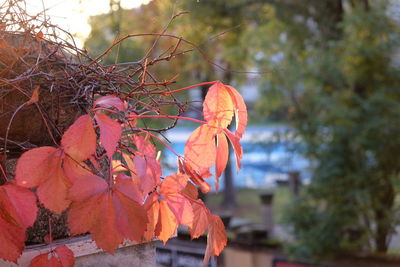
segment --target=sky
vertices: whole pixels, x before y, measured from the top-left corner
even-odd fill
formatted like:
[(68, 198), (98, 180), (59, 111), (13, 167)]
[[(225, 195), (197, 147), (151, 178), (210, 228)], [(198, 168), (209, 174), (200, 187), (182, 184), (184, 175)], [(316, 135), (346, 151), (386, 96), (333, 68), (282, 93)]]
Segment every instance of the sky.
[[(82, 47), (84, 39), (89, 35), (91, 29), (87, 19), (91, 16), (109, 12), (109, 0), (26, 0), (28, 14), (33, 15), (43, 11), (43, 3), (46, 8), (46, 14), (50, 17), (52, 22), (71, 33), (77, 38), (77, 45)], [(123, 8), (133, 8), (138, 7), (142, 4), (147, 4), (150, 0), (121, 0), (121, 4)]]

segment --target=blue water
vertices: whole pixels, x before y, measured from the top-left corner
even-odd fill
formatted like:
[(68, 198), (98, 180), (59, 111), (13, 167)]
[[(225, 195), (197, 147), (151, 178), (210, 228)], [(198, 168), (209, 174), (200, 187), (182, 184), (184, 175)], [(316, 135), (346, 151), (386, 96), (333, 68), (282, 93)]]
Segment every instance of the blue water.
[[(241, 143), (244, 151), (242, 162), (242, 168), (237, 172), (233, 153), (231, 159), (233, 163), (234, 172), (234, 182), (236, 187), (266, 188), (275, 186), (277, 180), (286, 181), (288, 171), (299, 171), (302, 179), (306, 184), (309, 179), (308, 162), (299, 152), (301, 145), (283, 138), (276, 138), (277, 133), (282, 134), (287, 131), (287, 127), (249, 127)], [(171, 148), (180, 155), (184, 155), (184, 147), (186, 140), (193, 129), (176, 129), (168, 135), (171, 139)], [(164, 168), (164, 175), (168, 175), (176, 172), (176, 156), (170, 151), (166, 149), (164, 152), (164, 162), (168, 167)], [(212, 177), (206, 180), (214, 187), (214, 178)], [(220, 180), (220, 188), (223, 189), (223, 176)]]

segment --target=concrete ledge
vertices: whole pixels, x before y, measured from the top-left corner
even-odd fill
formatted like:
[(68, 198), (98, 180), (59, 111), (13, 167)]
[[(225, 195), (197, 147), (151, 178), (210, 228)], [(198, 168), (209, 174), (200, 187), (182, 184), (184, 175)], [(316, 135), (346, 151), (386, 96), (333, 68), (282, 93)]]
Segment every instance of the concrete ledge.
[[(66, 245), (74, 252), (75, 258), (75, 266), (80, 267), (120, 267), (118, 266), (125, 267), (135, 266), (144, 267), (156, 267), (156, 261), (155, 246), (153, 242), (140, 244), (132, 242), (125, 242), (115, 251), (115, 255), (111, 255), (102, 251), (102, 250), (97, 247), (95, 242), (91, 239), (89, 235), (64, 239), (55, 241), (52, 246)], [(40, 254), (49, 252), (51, 248), (49, 245), (35, 245), (33, 246), (28, 246), (18, 260), (18, 265), (6, 261), (0, 260), (0, 266), (14, 267), (17, 266), (29, 266), (31, 259)]]

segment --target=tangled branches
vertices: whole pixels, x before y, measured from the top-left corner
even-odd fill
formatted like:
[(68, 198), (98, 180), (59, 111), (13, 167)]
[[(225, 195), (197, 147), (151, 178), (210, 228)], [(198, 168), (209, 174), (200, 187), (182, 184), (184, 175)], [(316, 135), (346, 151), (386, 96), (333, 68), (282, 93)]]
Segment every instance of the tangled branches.
[[(63, 133), (79, 115), (86, 113), (92, 106), (94, 101), (98, 96), (115, 95), (131, 104), (134, 114), (145, 114), (164, 115), (161, 108), (167, 106), (173, 107), (178, 117), (186, 110), (185, 105), (175, 98), (168, 86), (175, 82), (175, 77), (160, 82), (150, 69), (160, 62), (169, 60), (188, 51), (180, 49), (183, 39), (176, 36), (164, 34), (143, 34), (127, 36), (116, 41), (101, 55), (93, 60), (85, 50), (79, 49), (70, 33), (51, 23), (44, 12), (33, 16), (26, 13), (24, 0), (7, 0), (0, 8), (0, 152), (4, 159), (19, 156), (22, 152), (40, 145), (57, 145)], [(155, 37), (155, 44), (162, 35), (176, 40), (175, 46), (157, 55), (152, 55), (153, 45), (141, 60), (110, 65), (102, 65), (102, 59), (114, 47), (127, 38), (150, 35)], [(172, 116), (170, 124), (155, 128), (144, 127), (144, 130), (160, 133), (175, 126), (176, 118)]]

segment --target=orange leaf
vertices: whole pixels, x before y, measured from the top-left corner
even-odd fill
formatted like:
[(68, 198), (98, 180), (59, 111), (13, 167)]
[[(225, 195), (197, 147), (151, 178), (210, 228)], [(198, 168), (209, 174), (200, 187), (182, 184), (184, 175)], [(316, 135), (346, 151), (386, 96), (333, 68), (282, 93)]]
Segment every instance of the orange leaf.
[(36, 85), (33, 92), (31, 97), (27, 103), (27, 105), (30, 105), (38, 102), (39, 100), (39, 92), (40, 86), (38, 85)]
[(227, 129), (223, 130), (231, 143), (233, 147), (235, 152), (237, 169), (240, 169), (241, 167), (241, 162), (243, 151), (241, 146), (239, 137), (235, 135)]
[(210, 212), (201, 200), (197, 200), (197, 201), (192, 203), (193, 211), (194, 214), (193, 223), (192, 227), (188, 228), (191, 235), (191, 238), (194, 239), (200, 237), (205, 231), (209, 225), (209, 219), (208, 219)]
[[(144, 233), (147, 222), (147, 217), (144, 208), (123, 193), (119, 191), (120, 186), (109, 187), (104, 180), (98, 177), (93, 176), (89, 178), (77, 180), (71, 188), (70, 193), (70, 198), (74, 201), (68, 213), (68, 222), (70, 230), (73, 235), (90, 232), (94, 241), (96, 242), (97, 246), (108, 252), (113, 254), (114, 250), (126, 239), (134, 240), (139, 242)], [(116, 184), (121, 183), (121, 179), (117, 179)]]
[(166, 196), (165, 197), (165, 198), (170, 209), (175, 216), (176, 219), (179, 224), (184, 225), (191, 227), (193, 222), (193, 210), (190, 201), (183, 195), (179, 193), (174, 193), (176, 194), (170, 194)]
[(121, 137), (122, 131), (121, 125), (117, 122), (106, 115), (101, 113), (97, 113), (95, 116), (96, 121), (99, 126), (100, 130), (100, 139), (102, 146), (106, 149), (107, 155), (110, 159), (111, 159), (116, 149), (118, 143)]
[(36, 198), (32, 192), (27, 189), (13, 185), (0, 186), (0, 242), (1, 246), (0, 253), (0, 258), (10, 261), (12, 261), (16, 263), (18, 258), (22, 252), (25, 244), (25, 235), (26, 229), (30, 226), (32, 226), (36, 218), (37, 214)]
[(42, 31), (39, 31), (35, 36), (35, 40), (38, 42), (40, 42), (44, 39), (44, 35)]
[(92, 123), (92, 118), (88, 115), (82, 115), (68, 129), (64, 134), (61, 141), (61, 144), (65, 152), (75, 160), (79, 162), (88, 159), (91, 155), (95, 153), (96, 149), (96, 135)]
[(228, 88), (222, 83), (218, 81), (210, 87), (206, 95), (203, 105), (203, 112), (205, 120), (208, 122), (208, 125), (222, 129), (227, 128), (231, 122), (234, 114), (234, 104), (230, 93)]
[(74, 255), (73, 253), (67, 246), (63, 245), (64, 246), (59, 246), (54, 249), (55, 250), (48, 253), (42, 254), (41, 254), (32, 259), (31, 263), (30, 263), (29, 267), (44, 267), (42, 266), (51, 267), (73, 267), (75, 262)]
[(199, 186), (201, 191), (205, 194), (209, 192), (211, 188), (209, 184), (208, 183), (204, 181), (203, 177), (201, 176), (195, 171), (192, 168), (185, 160), (183, 163), (183, 167), (185, 172), (190, 178), (193, 182)]
[(224, 225), (220, 217), (212, 214), (210, 214), (208, 219), (210, 224), (208, 229), (207, 242), (207, 246), (204, 258), (203, 265), (203, 266), (207, 266), (209, 259), (212, 255), (214, 256), (218, 256), (226, 245), (227, 243), (227, 238), (225, 230)]
[(160, 209), (158, 224), (156, 225), (156, 229), (155, 231), (156, 235), (159, 239), (163, 241), (164, 245), (168, 240), (170, 238), (175, 234), (178, 227), (178, 223), (174, 214), (170, 209), (168, 205), (166, 200), (161, 200), (159, 209)]
[(240, 138), (242, 137), (244, 132), (247, 125), (247, 109), (244, 101), (242, 97), (236, 89), (230, 86), (226, 85), (227, 88), (233, 99), (235, 110), (236, 126), (236, 130), (235, 135), (236, 135)]
[(212, 128), (205, 124), (197, 128), (190, 136), (185, 145), (184, 152), (185, 160), (189, 162), (192, 167), (201, 174), (207, 172), (210, 168), (215, 162), (216, 158), (216, 149), (214, 137), (216, 133), (216, 129)]
[(224, 133), (221, 133), (217, 135), (217, 146), (216, 167), (216, 172), (215, 176), (216, 184), (215, 182), (216, 191), (218, 194), (218, 190), (219, 178), (225, 169), (228, 161), (229, 154), (229, 150), (228, 143), (226, 137)]
[(165, 198), (171, 211), (172, 211), (179, 224), (190, 226), (193, 220), (193, 213), (191, 205), (189, 201), (185, 196), (180, 193), (185, 187), (189, 178), (185, 175), (179, 174), (175, 174), (169, 176), (164, 179), (160, 187), (160, 192)]
[(174, 174), (165, 178), (161, 184), (160, 189), (160, 193), (164, 195), (172, 194), (181, 192), (185, 187), (187, 184), (188, 178), (186, 175), (178, 174)]

